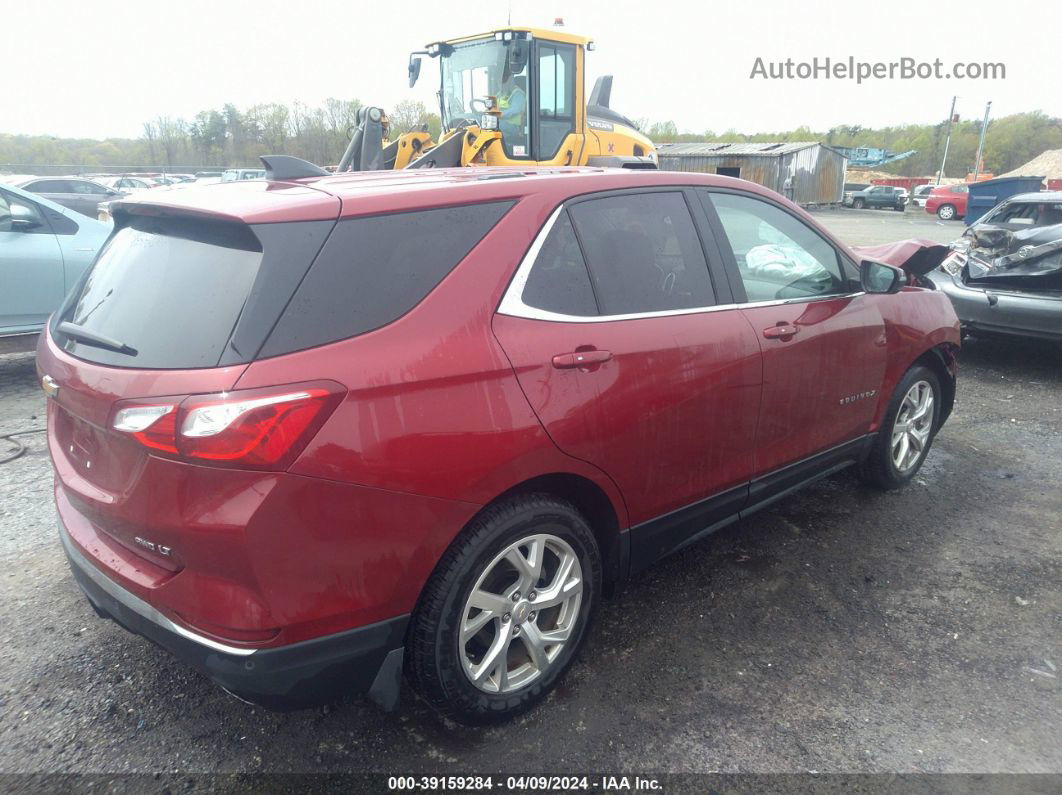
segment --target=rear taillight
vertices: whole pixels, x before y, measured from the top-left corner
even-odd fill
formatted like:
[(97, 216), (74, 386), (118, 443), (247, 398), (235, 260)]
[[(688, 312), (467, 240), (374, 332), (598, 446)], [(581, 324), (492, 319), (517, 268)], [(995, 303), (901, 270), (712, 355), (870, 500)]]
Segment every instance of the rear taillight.
[(126, 433), (148, 448), (198, 462), (254, 469), (281, 469), (290, 464), (340, 401), (345, 390), (329, 381), (267, 389), (243, 390), (213, 395), (181, 397), (152, 401), (126, 401), (119, 405), (112, 423), (113, 429)]
[(176, 453), (175, 429), (176, 405), (172, 404), (160, 405), (135, 405), (120, 409), (115, 416), (113, 427), (117, 430), (128, 433), (147, 447), (171, 453)]

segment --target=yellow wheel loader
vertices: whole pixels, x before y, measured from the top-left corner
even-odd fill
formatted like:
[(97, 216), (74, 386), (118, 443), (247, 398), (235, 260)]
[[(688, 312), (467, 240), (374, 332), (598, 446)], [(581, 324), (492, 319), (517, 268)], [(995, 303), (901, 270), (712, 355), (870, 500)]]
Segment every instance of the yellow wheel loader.
[(439, 59), (441, 78), (439, 97), (443, 132), (437, 143), (426, 130), (407, 132), (390, 141), (388, 118), (379, 107), (366, 107), (359, 110), (357, 126), (336, 171), (495, 165), (555, 166), (584, 165), (656, 169), (656, 149), (632, 121), (610, 108), (612, 76), (599, 77), (588, 101), (585, 97), (585, 57), (594, 44), (587, 38), (552, 30), (508, 27), (479, 35), (430, 44), (425, 50), (411, 53), (408, 69), (410, 88), (415, 84), (421, 72), (422, 56)]

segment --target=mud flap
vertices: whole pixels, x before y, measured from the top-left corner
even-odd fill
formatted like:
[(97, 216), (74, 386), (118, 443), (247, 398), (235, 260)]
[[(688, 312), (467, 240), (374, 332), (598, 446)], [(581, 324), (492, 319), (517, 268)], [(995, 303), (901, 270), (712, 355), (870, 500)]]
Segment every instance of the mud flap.
[(399, 705), (404, 655), (404, 647), (390, 650), (385, 657), (367, 694), (368, 699), (387, 712), (393, 712)]

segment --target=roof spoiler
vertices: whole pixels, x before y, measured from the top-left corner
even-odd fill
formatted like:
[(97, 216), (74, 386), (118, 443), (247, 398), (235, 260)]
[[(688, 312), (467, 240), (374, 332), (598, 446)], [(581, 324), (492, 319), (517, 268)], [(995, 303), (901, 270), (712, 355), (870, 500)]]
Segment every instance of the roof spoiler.
[(328, 176), (329, 172), (310, 162), (296, 157), (283, 155), (270, 155), (259, 157), (266, 169), (266, 180), (273, 181), (280, 181), (319, 176)]

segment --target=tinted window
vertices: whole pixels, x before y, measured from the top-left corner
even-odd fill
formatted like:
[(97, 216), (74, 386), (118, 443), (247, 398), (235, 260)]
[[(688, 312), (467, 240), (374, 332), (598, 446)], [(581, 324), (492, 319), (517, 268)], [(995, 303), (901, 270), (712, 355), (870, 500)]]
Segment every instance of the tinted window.
[(589, 267), (601, 314), (610, 315), (675, 310), (708, 306), (714, 303), (714, 295), (700, 242), (683, 195), (677, 192), (655, 192), (606, 197), (577, 203), (570, 209)]
[(108, 241), (71, 307), (64, 312), (63, 319), (130, 346), (138, 351), (136, 356), (123, 355), (69, 339), (63, 340), (65, 350), (81, 358), (111, 365), (142, 368), (194, 368), (215, 366), (238, 318), (262, 259), (262, 248), (249, 228), (243, 225), (188, 220), (137, 217)]
[(542, 246), (531, 270), (522, 293), (522, 300), (526, 305), (552, 312), (569, 315), (590, 316), (598, 314), (597, 306), (584, 260), (569, 217), (567, 212), (561, 212)]
[(509, 201), (345, 220), (338, 223), (262, 349), (261, 356), (272, 356), (340, 340), (386, 325), (412, 309), (459, 263), (512, 205)]
[(727, 238), (722, 244), (730, 244), (749, 302), (809, 297), (848, 292), (849, 287), (836, 250), (828, 241), (795, 217), (767, 202), (733, 194), (711, 193), (711, 200), (718, 214)]
[(27, 191), (38, 193), (50, 193), (54, 194), (71, 192), (67, 182), (63, 180), (41, 180), (25, 186)]

